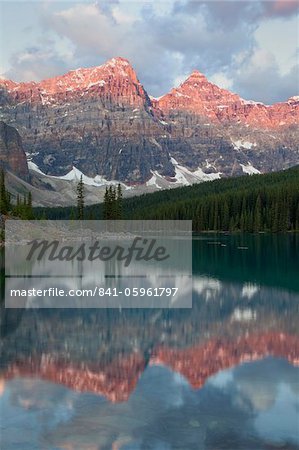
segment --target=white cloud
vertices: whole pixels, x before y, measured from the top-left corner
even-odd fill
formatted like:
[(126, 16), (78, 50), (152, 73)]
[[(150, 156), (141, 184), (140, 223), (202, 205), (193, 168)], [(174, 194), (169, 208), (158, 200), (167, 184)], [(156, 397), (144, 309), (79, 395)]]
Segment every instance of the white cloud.
[(284, 19), (278, 18), (261, 22), (254, 34), (257, 44), (261, 48), (267, 51), (273, 55), (279, 68), (280, 74), (285, 74), (289, 72), (294, 65), (298, 63), (298, 56), (296, 50), (296, 44), (298, 51), (299, 41), (298, 17), (293, 17), (292, 18)]
[(132, 14), (125, 11), (123, 11), (121, 7), (117, 6), (112, 9), (112, 15), (118, 24), (124, 24), (131, 25), (136, 21), (137, 17), (135, 14)]
[(102, 12), (96, 4), (79, 4), (75, 6), (55, 13), (49, 17), (48, 23), (60, 36), (69, 38), (78, 48), (88, 48), (93, 51), (97, 48), (103, 52), (110, 51), (111, 48), (117, 48), (119, 40), (123, 32), (121, 26), (116, 27), (117, 24), (113, 21), (111, 17)]
[(211, 76), (210, 79), (211, 81), (220, 87), (226, 89), (231, 90), (233, 86), (233, 81), (223, 72), (218, 72)]
[(74, 55), (72, 45), (64, 40), (58, 41), (45, 39), (42, 41), (43, 45), (25, 49), (24, 51), (15, 53), (11, 60), (12, 66), (10, 69), (5, 71), (5, 77), (8, 77), (17, 81), (36, 81), (63, 73), (68, 69), (69, 64), (72, 64)]
[(272, 67), (276, 64), (276, 61), (274, 55), (267, 50), (265, 49), (257, 48), (252, 54), (249, 60), (249, 65), (245, 68), (252, 74), (256, 72), (256, 70), (260, 70), (261, 71), (266, 70)]

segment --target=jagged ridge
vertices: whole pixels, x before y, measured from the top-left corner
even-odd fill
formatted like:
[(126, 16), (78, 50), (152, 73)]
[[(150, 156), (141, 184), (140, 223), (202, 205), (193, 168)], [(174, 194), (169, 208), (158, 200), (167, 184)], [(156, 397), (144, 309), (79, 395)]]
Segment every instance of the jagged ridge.
[(90, 177), (100, 175), (109, 180), (118, 180), (131, 184), (144, 183), (152, 178), (154, 173), (166, 177), (168, 181), (180, 184), (184, 180), (172, 158), (179, 164), (192, 171), (203, 170), (205, 174), (240, 175), (245, 171), (244, 166), (252, 165), (257, 170), (265, 172), (287, 168), (298, 163), (299, 134), (297, 125), (299, 121), (299, 102), (296, 96), (283, 103), (268, 106), (258, 102), (248, 101), (208, 81), (204, 75), (195, 70), (181, 85), (159, 99), (150, 98), (127, 59), (113, 58), (101, 66), (74, 70), (64, 75), (38, 82), (18, 83), (8, 80), (0, 80), (0, 112), (3, 120), (16, 127), (22, 136), (25, 150), (32, 155), (32, 161), (45, 173), (51, 175), (66, 175), (74, 166)]

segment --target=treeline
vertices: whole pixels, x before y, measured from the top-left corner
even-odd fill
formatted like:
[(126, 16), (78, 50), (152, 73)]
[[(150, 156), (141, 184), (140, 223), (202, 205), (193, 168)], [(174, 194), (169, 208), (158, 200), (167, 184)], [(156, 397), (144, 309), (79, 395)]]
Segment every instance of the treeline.
[(4, 215), (8, 215), (15, 216), (21, 219), (25, 219), (29, 220), (34, 218), (32, 203), (32, 196), (31, 192), (26, 192), (22, 194), (13, 195), (7, 190), (5, 180), (5, 172), (1, 167), (0, 174), (0, 213)]
[[(299, 166), (280, 172), (261, 175), (246, 176), (216, 180), (187, 187), (165, 190), (121, 200), (122, 218), (127, 219), (159, 219), (193, 220), (193, 231), (242, 231), (246, 232), (269, 231), (275, 232), (299, 230)], [(38, 208), (35, 212), (37, 216), (44, 214), (47, 218), (56, 219), (69, 219), (72, 208)], [(106, 213), (107, 199), (104, 203), (85, 207), (85, 218), (101, 219), (108, 218)]]
[(134, 208), (133, 219), (184, 219), (193, 220), (193, 231), (242, 231), (251, 232), (268, 231), (275, 232), (299, 230), (299, 166), (283, 172), (263, 175), (256, 175), (248, 177), (242, 177), (226, 180), (221, 180), (181, 189), (176, 199), (175, 192), (169, 193), (169, 198), (165, 201), (159, 201), (153, 206), (150, 199), (143, 198), (144, 204)]
[(230, 192), (222, 194), (213, 194), (197, 200), (175, 201), (166, 204), (162, 203), (157, 208), (145, 209), (135, 212), (134, 219), (147, 219), (160, 220), (167, 219), (182, 220), (187, 219), (193, 221), (193, 231), (243, 231), (250, 232), (269, 231), (274, 232), (299, 230), (299, 196), (298, 187), (294, 184), (288, 186), (283, 189), (279, 188), (266, 188), (261, 190), (234, 192)]

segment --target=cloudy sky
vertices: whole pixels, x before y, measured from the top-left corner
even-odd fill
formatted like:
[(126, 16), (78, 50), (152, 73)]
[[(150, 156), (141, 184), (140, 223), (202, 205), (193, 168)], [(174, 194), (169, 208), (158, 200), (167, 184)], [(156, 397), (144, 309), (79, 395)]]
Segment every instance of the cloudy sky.
[(271, 103), (284, 100), (299, 93), (299, 76), (298, 59), (299, 53), (298, 0), (205, 1), (174, 0), (146, 1), (116, 0), (91, 2), (86, 0), (78, 2), (70, 1), (0, 1), (1, 19), (0, 75), (19, 81), (38, 80), (60, 74), (72, 69), (99, 65), (113, 56), (122, 56), (129, 59), (149, 94), (159, 96), (181, 82), (195, 68), (204, 73), (210, 80), (223, 87), (238, 93), (245, 98)]

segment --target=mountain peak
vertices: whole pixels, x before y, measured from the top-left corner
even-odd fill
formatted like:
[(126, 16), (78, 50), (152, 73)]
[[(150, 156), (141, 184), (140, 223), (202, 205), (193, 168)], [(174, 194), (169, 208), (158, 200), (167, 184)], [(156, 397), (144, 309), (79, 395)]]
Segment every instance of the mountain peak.
[(115, 57), (110, 59), (101, 66), (98, 68), (102, 71), (110, 73), (113, 73), (114, 76), (122, 78), (122, 77), (129, 78), (133, 81), (133, 83), (139, 84), (139, 81), (136, 73), (130, 62), (126, 59), (121, 57)]
[(132, 76), (132, 74), (134, 74), (134, 78), (138, 78), (131, 64), (127, 59), (120, 57), (114, 57), (105, 62), (102, 66), (98, 68), (101, 69), (107, 70), (125, 75), (125, 74), (128, 75)]
[(200, 70), (194, 69), (189, 76), (185, 81), (186, 82), (203, 81), (207, 81), (207, 80), (206, 76), (199, 71)]
[(199, 71), (198, 69), (194, 69), (191, 73), (190, 77), (191, 76), (197, 76), (206, 78), (204, 74)]
[(105, 63), (104, 62), (104, 66), (120, 66), (124, 67), (129, 66), (131, 67), (130, 61), (125, 58), (121, 57), (117, 56), (119, 57), (114, 57), (110, 59)]
[(112, 69), (110, 68), (121, 69), (123, 70), (128, 69), (133, 70), (132, 66), (128, 60), (124, 58), (120, 57), (113, 57), (102, 64), (94, 67), (86, 68), (80, 68), (74, 69), (69, 71), (66, 75), (71, 74), (77, 74), (79, 77), (81, 73), (87, 74), (92, 72), (93, 73), (102, 71), (104, 69)]

